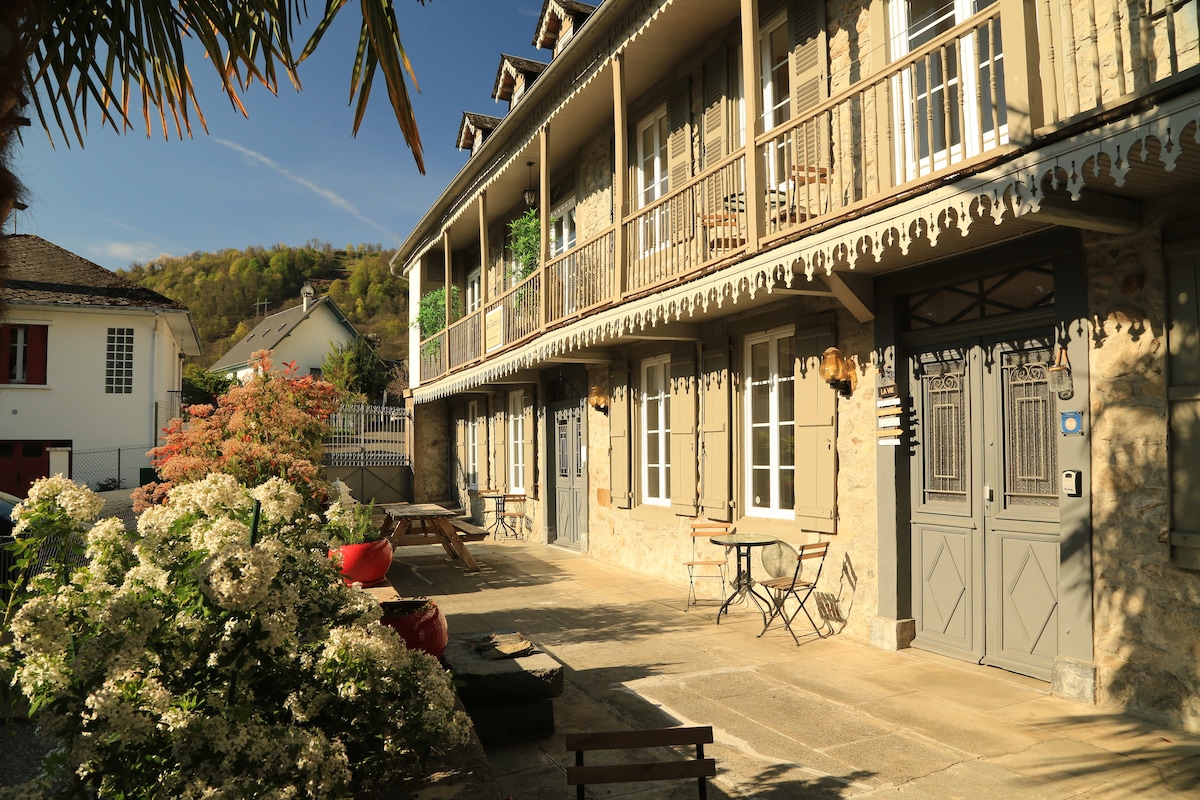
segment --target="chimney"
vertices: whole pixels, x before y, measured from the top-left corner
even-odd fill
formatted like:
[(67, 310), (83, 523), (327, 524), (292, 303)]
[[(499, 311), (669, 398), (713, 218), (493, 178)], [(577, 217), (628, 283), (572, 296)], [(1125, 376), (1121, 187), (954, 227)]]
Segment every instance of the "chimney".
[(307, 312), (311, 302), (315, 294), (315, 292), (311, 284), (306, 282), (301, 289), (301, 296), (303, 300), (303, 311)]

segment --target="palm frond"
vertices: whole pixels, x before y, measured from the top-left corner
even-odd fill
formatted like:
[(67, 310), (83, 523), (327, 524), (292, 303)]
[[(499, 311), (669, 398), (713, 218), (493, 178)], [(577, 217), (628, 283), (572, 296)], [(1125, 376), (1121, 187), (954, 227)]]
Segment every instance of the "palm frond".
[[(150, 136), (157, 124), (164, 136), (192, 134), (192, 117), (206, 127), (185, 53), (195, 44), (211, 64), (232, 107), (246, 114), (241, 94), (257, 83), (275, 94), (282, 75), (297, 89), (301, 88), (296, 66), (313, 52), (347, 0), (326, 0), (322, 17), (297, 58), (292, 49), (298, 23), (308, 17), (307, 0), (56, 0), (35, 5), (22, 33), (33, 45), (25, 76), (39, 120), (54, 141), (53, 128), (82, 144), (91, 114), (99, 114), (100, 124), (122, 131), (143, 125)], [(401, 43), (392, 0), (361, 0), (362, 22), (359, 45), (351, 72), (351, 103), (357, 98), (352, 134), (360, 129), (376, 68), (381, 68), (395, 115), (420, 171), (424, 172), (422, 150), (404, 74), (417, 86), (413, 70)]]

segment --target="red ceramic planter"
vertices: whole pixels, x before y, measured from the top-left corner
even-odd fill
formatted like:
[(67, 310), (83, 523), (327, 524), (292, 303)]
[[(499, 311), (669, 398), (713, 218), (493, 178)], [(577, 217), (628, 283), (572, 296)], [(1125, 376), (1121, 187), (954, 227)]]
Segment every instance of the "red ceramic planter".
[(383, 604), (383, 616), (380, 622), (396, 630), (409, 648), (424, 651), (437, 658), (441, 657), (448, 643), (448, 626), (445, 616), (433, 602), (428, 600), (389, 602)]
[[(340, 571), (347, 583), (358, 581), (364, 585), (376, 584), (383, 579), (391, 565), (393, 548), (388, 540), (382, 539), (375, 542), (345, 545), (339, 548), (342, 559)], [(334, 551), (330, 551), (330, 556), (334, 557)]]

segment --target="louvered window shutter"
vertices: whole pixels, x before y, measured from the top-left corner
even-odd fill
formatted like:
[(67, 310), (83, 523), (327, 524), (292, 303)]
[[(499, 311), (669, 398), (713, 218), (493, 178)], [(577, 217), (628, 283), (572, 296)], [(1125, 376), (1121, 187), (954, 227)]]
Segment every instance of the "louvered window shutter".
[(40, 325), (31, 325), (26, 327), (26, 383), (34, 385), (45, 385), (47, 380), (47, 351), (48, 327)]
[[(793, 118), (802, 120), (815, 107), (828, 97), (828, 62), (824, 10), (824, 3), (801, 0), (789, 0), (787, 9), (793, 73)], [(826, 162), (821, 149), (829, 143), (820, 141), (824, 137), (796, 135), (795, 165), (822, 165)]]
[(729, 341), (725, 338), (705, 343), (702, 358), (703, 368), (698, 382), (701, 406), (701, 424), (699, 461), (701, 472), (701, 505), (704, 516), (712, 520), (731, 521), (731, 486), (730, 463), (731, 428), (731, 392), (729, 362)]
[(630, 508), (632, 503), (631, 478), (631, 447), (630, 430), (631, 390), (628, 361), (619, 361), (610, 366), (610, 393), (609, 414), (610, 436), (610, 487), (613, 503), (619, 508)]
[(819, 377), (818, 370), (821, 355), (825, 348), (833, 345), (833, 335), (829, 329), (798, 331), (796, 335), (795, 399), (795, 510), (797, 522), (802, 529), (827, 533), (836, 533), (836, 497), (837, 475), (836, 431), (836, 392)]
[(729, 66), (726, 51), (722, 49), (705, 59), (703, 67), (703, 169), (707, 169), (719, 162), (727, 154), (726, 145), (729, 137), (726, 129), (728, 117), (727, 103)]
[(493, 419), (493, 434), (494, 440), (492, 445), (495, 459), (496, 474), (492, 478), (491, 487), (497, 489), (506, 489), (509, 483), (509, 474), (507, 444), (508, 421), (507, 404), (507, 396), (502, 393), (492, 395)]
[(696, 516), (698, 471), (696, 452), (696, 427), (697, 415), (696, 366), (693, 346), (689, 344), (678, 346), (672, 353), (670, 368), (670, 486), (672, 510), (678, 515), (692, 517)]
[(531, 388), (526, 390), (523, 400), (524, 430), (524, 439), (523, 444), (526, 476), (527, 494), (535, 499), (538, 495), (539, 470), (536, 461), (536, 415), (534, 406), (535, 400), (534, 390)]
[(455, 444), (456, 448), (455, 481), (455, 488), (457, 492), (467, 485), (467, 435), (465, 415), (465, 408), (455, 408)]
[[(668, 156), (669, 184), (667, 189), (668, 193), (674, 192), (686, 184), (691, 176), (690, 126), (688, 120), (689, 101), (687, 84), (682, 83), (677, 86), (667, 102)], [(672, 242), (679, 243), (687, 240), (692, 226), (692, 212), (689, 193), (670, 201), (669, 220)]]

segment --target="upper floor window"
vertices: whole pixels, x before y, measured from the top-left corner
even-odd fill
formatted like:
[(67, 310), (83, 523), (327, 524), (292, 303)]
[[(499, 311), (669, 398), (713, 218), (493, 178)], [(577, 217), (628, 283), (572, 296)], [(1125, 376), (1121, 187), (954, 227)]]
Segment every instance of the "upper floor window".
[(642, 503), (655, 505), (670, 505), (670, 393), (669, 384), (670, 354), (644, 360), (641, 369), (640, 439), (642, 468), (640, 479)]
[(666, 108), (660, 108), (657, 112), (642, 122), (638, 128), (637, 156), (638, 161), (637, 206), (643, 207), (666, 195), (669, 187), (668, 150), (668, 130)]
[(795, 340), (791, 328), (771, 331), (746, 339), (744, 372), (745, 378), (745, 431), (744, 435), (746, 515), (791, 518), (795, 514)]
[(130, 328), (108, 328), (106, 350), (105, 393), (132, 394), (134, 329)]
[(575, 197), (571, 196), (559, 205), (551, 212), (550, 239), (550, 253), (552, 257), (560, 255), (575, 247), (576, 243), (576, 202)]
[(0, 383), (42, 385), (46, 384), (47, 342), (48, 325), (9, 325), (0, 326), (0, 346), (4, 346), (0, 357)]
[(763, 28), (760, 38), (760, 48), (763, 104), (763, 131), (768, 131), (789, 120), (791, 107), (789, 45), (788, 28), (785, 17), (779, 17)]
[(466, 283), (466, 311), (468, 314), (480, 309), (482, 298), (482, 268), (477, 266), (468, 272)]

